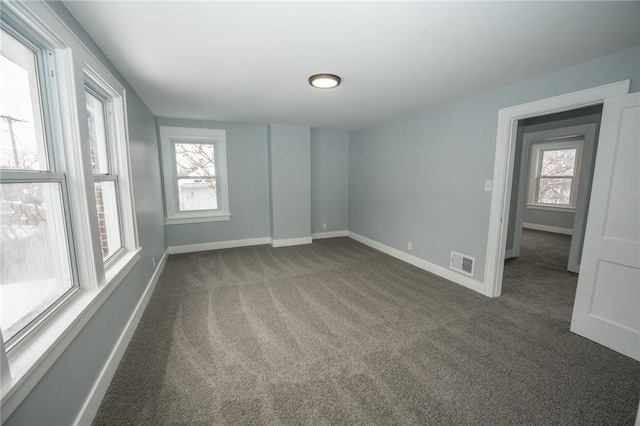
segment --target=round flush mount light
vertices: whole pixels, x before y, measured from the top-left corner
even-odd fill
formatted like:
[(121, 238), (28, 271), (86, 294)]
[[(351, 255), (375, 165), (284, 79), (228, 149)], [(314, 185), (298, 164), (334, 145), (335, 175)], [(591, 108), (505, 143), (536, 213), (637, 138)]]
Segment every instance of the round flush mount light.
[(336, 87), (340, 85), (341, 81), (340, 77), (333, 74), (324, 73), (320, 74), (316, 74), (309, 77), (309, 84), (315, 88), (324, 89), (331, 89)]

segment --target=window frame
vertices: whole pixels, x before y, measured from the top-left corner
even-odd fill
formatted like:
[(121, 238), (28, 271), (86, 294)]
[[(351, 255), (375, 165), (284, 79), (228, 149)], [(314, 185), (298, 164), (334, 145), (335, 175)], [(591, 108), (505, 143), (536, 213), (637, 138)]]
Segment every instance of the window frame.
[[(229, 204), (226, 140), (226, 131), (222, 129), (180, 127), (168, 126), (159, 126), (159, 133), (161, 149), (162, 162), (163, 184), (165, 196), (165, 224), (169, 225), (230, 220), (231, 215)], [(214, 153), (216, 188), (216, 194), (218, 205), (217, 209), (206, 210), (180, 211), (179, 204), (178, 181), (185, 178), (177, 175), (175, 145), (176, 143), (212, 144), (214, 148)]]
[(54, 72), (55, 63), (54, 54), (50, 47), (36, 36), (29, 34), (27, 29), (13, 16), (3, 14), (0, 20), (4, 31), (33, 52), (36, 60), (36, 90), (39, 95), (39, 105), (33, 107), (40, 109), (39, 122), (36, 126), (36, 137), (44, 150), (46, 163), (37, 169), (1, 169), (1, 184), (32, 184), (45, 183), (58, 184), (61, 196), (59, 206), (63, 220), (63, 229), (60, 229), (66, 238), (65, 244), (66, 253), (58, 252), (62, 264), (68, 264), (72, 286), (7, 341), (0, 335), (4, 352), (3, 357), (15, 347), (19, 345), (57, 310), (65, 304), (81, 288), (78, 272), (78, 261), (74, 243), (75, 239), (71, 211), (67, 175), (64, 169), (64, 147), (54, 147), (60, 135), (54, 131), (59, 125), (56, 114), (52, 110), (56, 99), (55, 82), (50, 81), (45, 77)]
[[(36, 138), (40, 137), (45, 139), (43, 141), (39, 141), (43, 146), (46, 152), (45, 157), (47, 163), (45, 168), (35, 169), (33, 171), (52, 171), (56, 166), (56, 159), (53, 152), (47, 142), (52, 136), (51, 115), (48, 101), (51, 96), (52, 87), (44, 76), (53, 71), (53, 64), (49, 57), (52, 53), (45, 43), (40, 42), (36, 37), (31, 36), (14, 20), (7, 16), (2, 16), (3, 30), (33, 52), (36, 59), (36, 68), (42, 71), (37, 73), (36, 80), (39, 87), (35, 90), (39, 93), (40, 107), (39, 121), (36, 125), (41, 134), (36, 134)], [(21, 170), (19, 169), (4, 169), (3, 173), (6, 171)]]
[[(584, 136), (571, 136), (552, 140), (535, 141), (531, 143), (529, 163), (529, 176), (527, 200), (527, 208), (554, 211), (564, 211), (566, 212), (575, 211), (580, 183), (580, 174), (584, 141)], [(568, 150), (571, 149), (576, 149), (574, 168), (572, 176), (560, 177), (550, 177), (552, 178), (571, 178), (572, 182), (569, 205), (544, 203), (538, 202), (540, 179), (549, 177), (541, 176), (541, 171), (544, 152), (549, 151)]]
[[(64, 183), (65, 219), (70, 225), (67, 234), (67, 241), (75, 266), (71, 268), (79, 287), (15, 345), (7, 347), (0, 334), (0, 373), (1, 423), (5, 421), (27, 396), (58, 358), (94, 316), (102, 305), (138, 262), (140, 257), (129, 150), (125, 88), (44, 1), (26, 2), (3, 2), (0, 14), (3, 29), (10, 28), (9, 34), (19, 33), (43, 51), (42, 60), (46, 65), (46, 76), (42, 77), (47, 91), (41, 89), (42, 110), (46, 142), (55, 148), (46, 152), (50, 169), (56, 172), (48, 177)], [(112, 101), (113, 121), (113, 134), (117, 150), (111, 160), (116, 168), (120, 222), (124, 251), (108, 262), (103, 262), (100, 250), (98, 223), (93, 174), (88, 143), (88, 128), (84, 85), (87, 74), (102, 88), (107, 88)], [(2, 181), (36, 178), (41, 172), (13, 171), (7, 175), (3, 170)]]
[(123, 228), (121, 219), (122, 215), (121, 202), (119, 183), (119, 171), (121, 168), (117, 160), (118, 145), (122, 144), (118, 139), (116, 129), (118, 127), (117, 118), (117, 114), (114, 114), (114, 104), (118, 98), (118, 92), (109, 86), (107, 82), (102, 79), (99, 74), (89, 67), (85, 65), (84, 74), (84, 90), (100, 101), (101, 101), (104, 107), (105, 133), (106, 141), (107, 169), (107, 173), (99, 173), (92, 170), (93, 183), (113, 182), (115, 187), (116, 197), (116, 209), (118, 216), (118, 233), (120, 238), (121, 246), (107, 258), (103, 259), (106, 269), (126, 252)]

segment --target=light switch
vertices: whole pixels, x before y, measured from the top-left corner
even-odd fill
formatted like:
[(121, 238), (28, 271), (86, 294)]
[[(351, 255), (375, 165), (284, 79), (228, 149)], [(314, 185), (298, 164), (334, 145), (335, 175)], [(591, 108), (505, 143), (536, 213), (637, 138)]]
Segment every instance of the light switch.
[(487, 192), (491, 192), (492, 190), (492, 181), (490, 180), (486, 180), (484, 184), (484, 190)]

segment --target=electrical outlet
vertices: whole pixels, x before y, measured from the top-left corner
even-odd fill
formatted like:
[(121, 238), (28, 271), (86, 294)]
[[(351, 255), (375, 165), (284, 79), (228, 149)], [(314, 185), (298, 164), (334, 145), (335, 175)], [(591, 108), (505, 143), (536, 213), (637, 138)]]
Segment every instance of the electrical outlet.
[(327, 229), (327, 224), (325, 223), (322, 224), (322, 229), (325, 230)]
[(411, 251), (412, 249), (412, 242), (408, 242), (407, 249)]
[(492, 181), (490, 180), (486, 180), (484, 184), (484, 190), (487, 192), (491, 192), (492, 190)]
[(152, 261), (154, 269), (156, 266), (156, 258), (154, 257), (152, 257)]

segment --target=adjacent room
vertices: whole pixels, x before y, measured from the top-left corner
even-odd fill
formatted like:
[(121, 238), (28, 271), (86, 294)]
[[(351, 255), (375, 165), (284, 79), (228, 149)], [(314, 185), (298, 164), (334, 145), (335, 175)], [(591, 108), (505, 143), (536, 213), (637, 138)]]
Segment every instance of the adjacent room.
[(541, 2), (392, 2), (44, 1), (0, 0), (0, 334), (1, 420), (3, 425), (335, 424), (638, 424), (640, 420), (640, 1)]

